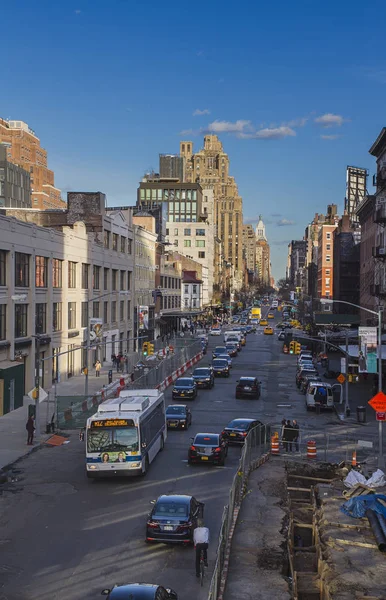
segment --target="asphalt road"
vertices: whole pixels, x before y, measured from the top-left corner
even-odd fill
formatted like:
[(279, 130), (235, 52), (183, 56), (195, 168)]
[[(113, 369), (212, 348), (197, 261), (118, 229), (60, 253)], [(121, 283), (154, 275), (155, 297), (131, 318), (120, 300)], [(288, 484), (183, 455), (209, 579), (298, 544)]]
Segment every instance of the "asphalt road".
[[(164, 451), (158, 455), (144, 479), (88, 481), (85, 476), (84, 446), (74, 433), (67, 445), (53, 448), (44, 447), (18, 463), (14, 473), (17, 480), (0, 488), (0, 600), (76, 600), (100, 597), (101, 590), (114, 584), (136, 581), (161, 584), (176, 590), (181, 600), (206, 600), (213, 567), (223, 507), (228, 501), (229, 489), (238, 464), (241, 449), (230, 447), (226, 467), (189, 466), (186, 461), (190, 437), (199, 431), (218, 432), (233, 418), (251, 416), (263, 421), (279, 423), (284, 414), (281, 405), (297, 395), (294, 384), (295, 358), (283, 355), (277, 337), (262, 335), (262, 327), (259, 332), (248, 336), (246, 345), (234, 361), (230, 379), (217, 379), (213, 390), (200, 390), (197, 399), (192, 402), (193, 425), (188, 432), (169, 431)], [(190, 494), (205, 503), (205, 521), (211, 532), (211, 543), (209, 551), (209, 567), (204, 588), (200, 589), (194, 568), (194, 553), (192, 548), (145, 544), (145, 519), (151, 507), (150, 502), (164, 492)], [(239, 376), (257, 374), (263, 382), (261, 400), (234, 400), (235, 383)], [(290, 416), (311, 421), (316, 418), (305, 412), (304, 399)], [(211, 337), (209, 349), (222, 344), (223, 338)], [(211, 362), (210, 350), (201, 363)], [(171, 389), (165, 392), (167, 403), (171, 401)], [(321, 415), (318, 419), (319, 426), (327, 419)]]

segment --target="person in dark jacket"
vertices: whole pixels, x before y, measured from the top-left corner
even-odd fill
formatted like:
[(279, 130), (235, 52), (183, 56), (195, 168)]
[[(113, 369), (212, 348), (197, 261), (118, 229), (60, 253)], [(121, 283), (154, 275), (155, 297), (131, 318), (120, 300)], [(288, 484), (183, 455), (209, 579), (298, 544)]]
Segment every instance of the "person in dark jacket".
[(35, 430), (34, 419), (31, 415), (26, 423), (27, 437), (27, 445), (33, 445), (34, 432)]
[(299, 438), (300, 430), (299, 425), (295, 419), (292, 421), (293, 435), (293, 440), (296, 452), (299, 452)]
[(294, 431), (291, 423), (288, 419), (284, 428), (284, 432), (283, 436), (284, 440), (284, 448), (286, 452), (292, 452), (292, 444), (294, 437)]

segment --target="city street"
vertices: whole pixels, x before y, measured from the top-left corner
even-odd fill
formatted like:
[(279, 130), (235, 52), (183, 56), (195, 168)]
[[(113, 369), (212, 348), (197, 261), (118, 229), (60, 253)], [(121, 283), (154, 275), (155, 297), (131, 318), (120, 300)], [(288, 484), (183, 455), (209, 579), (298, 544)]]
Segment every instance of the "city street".
[[(298, 393), (294, 382), (296, 359), (281, 352), (282, 342), (277, 342), (277, 335), (264, 335), (262, 326), (257, 333), (248, 334), (246, 345), (234, 360), (230, 379), (217, 379), (213, 390), (200, 390), (197, 399), (191, 402), (193, 422), (189, 431), (169, 432), (164, 451), (158, 455), (145, 479), (88, 481), (85, 475), (85, 449), (75, 432), (70, 437), (70, 443), (54, 448), (43, 447), (18, 463), (14, 472), (15, 481), (0, 487), (0, 511), (2, 560), (0, 564), (0, 597), (5, 600), (74, 600), (99, 597), (101, 590), (114, 584), (136, 581), (161, 584), (176, 590), (181, 600), (200, 600), (206, 598), (213, 568), (222, 513), (238, 463), (241, 449), (230, 447), (225, 467), (189, 466), (186, 461), (190, 438), (197, 432), (219, 432), (232, 418), (252, 416), (268, 423), (279, 424), (282, 418), (297, 418), (301, 428), (320, 432), (329, 427), (335, 428), (337, 419), (332, 413), (317, 415), (306, 412), (303, 396)], [(191, 494), (205, 504), (205, 521), (211, 532), (209, 552), (209, 566), (203, 590), (195, 576), (193, 549), (189, 547), (145, 544), (145, 521), (153, 500), (163, 493)], [(261, 400), (235, 400), (235, 384), (239, 376), (256, 374), (262, 382)], [(224, 343), (222, 337), (211, 337), (208, 352), (200, 364), (208, 364), (211, 360), (211, 348)], [(171, 388), (165, 392), (167, 403), (171, 403)]]

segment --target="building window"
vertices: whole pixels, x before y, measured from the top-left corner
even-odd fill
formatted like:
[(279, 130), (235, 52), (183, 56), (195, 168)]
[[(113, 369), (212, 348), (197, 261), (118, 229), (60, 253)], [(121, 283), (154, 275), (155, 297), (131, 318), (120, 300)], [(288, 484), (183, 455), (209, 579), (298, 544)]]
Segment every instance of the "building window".
[(205, 247), (205, 240), (196, 240), (196, 247)]
[(103, 315), (103, 321), (105, 324), (108, 323), (108, 301), (106, 301), (104, 302)]
[(127, 302), (127, 319), (130, 320), (131, 318), (131, 302), (129, 299)]
[(113, 244), (112, 248), (114, 251), (118, 251), (118, 238), (119, 238), (118, 234), (113, 233)]
[(100, 288), (100, 267), (95, 265), (93, 267), (93, 289), (95, 290), (99, 290)]
[(48, 258), (41, 256), (35, 256), (35, 286), (40, 288), (41, 287), (47, 287), (48, 283), (47, 284), (48, 268)]
[(121, 253), (125, 253), (126, 249), (126, 238), (123, 236), (121, 236)]
[(89, 304), (87, 301), (81, 303), (81, 327), (88, 327), (89, 325)]
[(82, 263), (82, 289), (89, 289), (89, 264)]
[(108, 288), (108, 274), (109, 270), (108, 268), (104, 268), (104, 290), (107, 290)]
[(125, 304), (124, 300), (121, 300), (120, 303), (120, 321), (124, 321), (124, 302)]
[(6, 284), (6, 266), (7, 252), (3, 250), (0, 250), (0, 286), (5, 286)]
[(110, 231), (104, 230), (104, 247), (108, 249), (110, 246)]
[(205, 251), (199, 251), (198, 254), (198, 258), (204, 259), (205, 257)]
[(191, 247), (191, 240), (189, 240), (185, 239), (184, 242), (184, 247)]
[(193, 294), (197, 294), (197, 285), (195, 284), (193, 284)]
[(53, 286), (53, 288), (61, 288), (62, 286), (62, 267), (63, 261), (58, 259), (53, 259), (52, 264)]
[(68, 305), (68, 329), (75, 329), (76, 327), (76, 302), (69, 302)]
[(28, 304), (15, 304), (15, 338), (26, 337), (28, 334)]
[(99, 311), (100, 305), (99, 301), (94, 301), (93, 304), (93, 318), (99, 318)]
[(187, 294), (189, 293), (189, 286), (190, 285), (186, 284), (184, 286), (184, 293)]
[(132, 253), (132, 240), (130, 239), (127, 240), (128, 248), (127, 252), (130, 256)]
[(133, 272), (129, 271), (127, 273), (127, 290), (129, 291), (131, 288), (131, 281), (132, 273)]
[(121, 270), (120, 273), (120, 290), (125, 290), (125, 286), (126, 272)]
[(197, 302), (195, 298), (193, 298), (192, 301), (192, 308), (197, 308)]
[(201, 229), (200, 228), (196, 229), (196, 236), (205, 236), (205, 229)]
[(77, 263), (73, 262), (69, 262), (68, 265), (68, 288), (76, 288), (76, 267)]
[(117, 290), (117, 275), (118, 271), (114, 269), (112, 271), (112, 290), (115, 291)]
[(62, 303), (60, 302), (54, 302), (53, 305), (53, 324), (52, 324), (54, 332), (59, 331), (61, 331), (62, 327)]
[(37, 303), (35, 306), (35, 333), (38, 334), (42, 334), (46, 333), (46, 307), (47, 307), (46, 303)]
[(326, 275), (330, 275), (330, 269), (326, 269), (325, 273)]
[(331, 285), (330, 284), (330, 277), (326, 277), (325, 280), (326, 287), (327, 286)]
[(175, 228), (174, 231), (174, 235), (177, 236), (178, 236), (178, 230), (179, 232), (178, 228)]
[(330, 232), (326, 232), (326, 240), (331, 240), (331, 234)]
[(331, 256), (330, 255), (326, 255), (326, 262), (330, 262), (331, 260)]
[(326, 251), (330, 251), (331, 249), (331, 244), (326, 244)]
[(29, 287), (29, 262), (30, 256), (27, 254), (16, 252), (15, 255), (15, 287)]
[(111, 320), (112, 322), (116, 322), (116, 301), (112, 301), (111, 304)]
[(188, 229), (184, 229), (184, 235), (186, 236), (190, 236), (191, 234), (191, 230), (189, 227)]
[(7, 307), (6, 304), (0, 304), (0, 340), (5, 340), (6, 338), (6, 311)]

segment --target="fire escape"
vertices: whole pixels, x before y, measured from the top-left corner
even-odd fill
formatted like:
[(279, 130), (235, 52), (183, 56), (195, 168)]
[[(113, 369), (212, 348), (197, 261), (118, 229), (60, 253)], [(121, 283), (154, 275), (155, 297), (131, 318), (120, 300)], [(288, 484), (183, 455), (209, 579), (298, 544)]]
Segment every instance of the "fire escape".
[(375, 260), (374, 277), (374, 284), (370, 286), (370, 294), (379, 298), (379, 302), (386, 297), (386, 210), (386, 164), (381, 165), (373, 179), (373, 185), (376, 186), (376, 201), (374, 217), (374, 222), (378, 224), (376, 239), (376, 244), (372, 250), (372, 255)]

